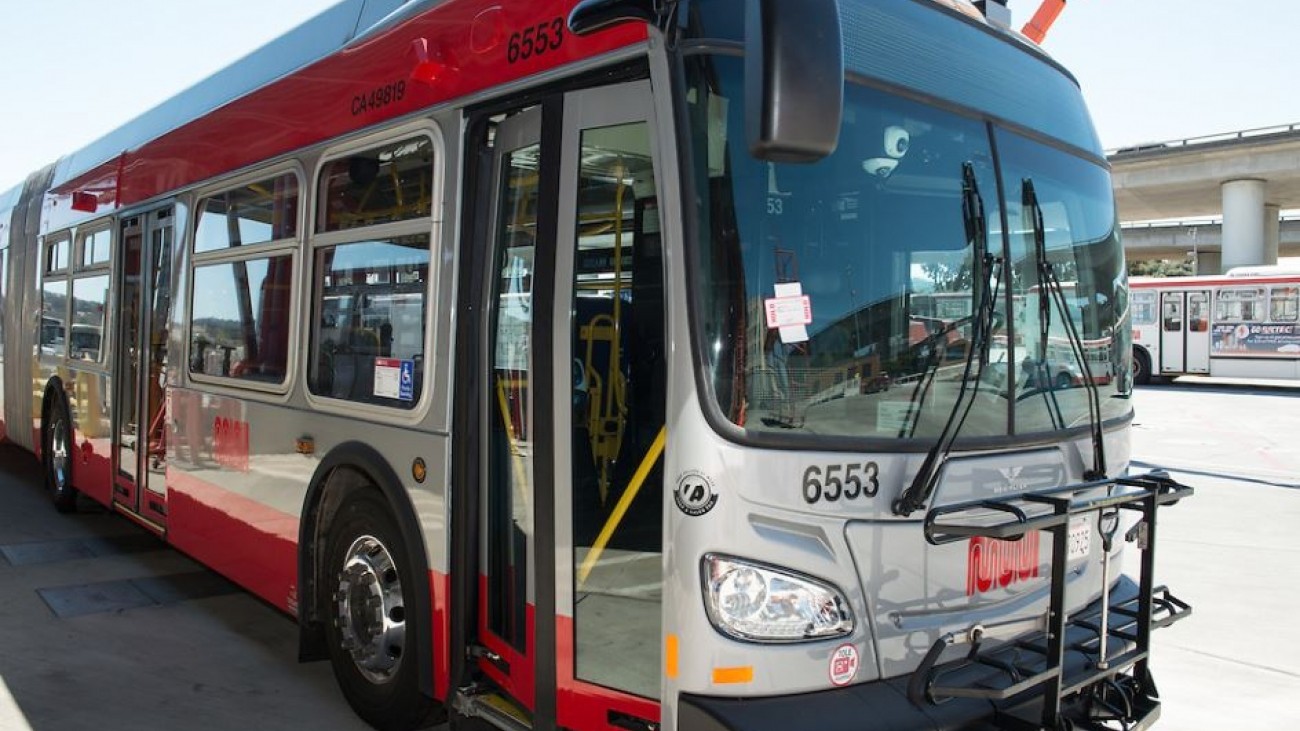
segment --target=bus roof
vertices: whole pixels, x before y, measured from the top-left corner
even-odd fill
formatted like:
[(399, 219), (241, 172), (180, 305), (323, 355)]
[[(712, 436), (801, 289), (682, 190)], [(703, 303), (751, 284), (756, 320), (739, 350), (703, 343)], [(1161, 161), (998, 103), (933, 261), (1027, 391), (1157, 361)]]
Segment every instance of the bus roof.
[(426, 0), (340, 0), (337, 4), (277, 38), (76, 151), (59, 159), (53, 184), (56, 188), (127, 151), (136, 149), (153, 140), (335, 52), (403, 5), (432, 5)]
[(1131, 277), (1129, 281), (1131, 289), (1179, 289), (1272, 284), (1300, 284), (1300, 274), (1277, 273), (1264, 275), (1208, 275), (1169, 277)]
[(507, 39), (512, 30), (562, 22), (577, 0), (535, 0), (529, 3), (501, 3), (497, 0), (345, 0), (59, 162), (50, 195), (56, 199), (49, 228), (61, 228), (78, 220), (135, 204), (423, 109), (646, 40), (644, 26), (623, 25), (586, 36), (564, 35), (562, 48), (521, 59), (509, 57)]

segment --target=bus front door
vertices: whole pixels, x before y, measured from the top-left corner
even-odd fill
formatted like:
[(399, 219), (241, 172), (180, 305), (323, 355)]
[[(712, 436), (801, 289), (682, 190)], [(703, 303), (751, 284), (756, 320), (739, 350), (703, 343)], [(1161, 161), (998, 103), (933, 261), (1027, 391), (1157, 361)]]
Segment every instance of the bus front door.
[(166, 524), (165, 452), (166, 444), (164, 373), (167, 360), (167, 326), (170, 313), (171, 252), (174, 233), (172, 207), (168, 207), (124, 218), (121, 222), (121, 254), (118, 258), (118, 296), (116, 311), (118, 348), (114, 370), (114, 453), (115, 473), (113, 498), (116, 508), (142, 518), (161, 530)]
[(652, 728), (658, 723), (662, 659), (661, 608), (666, 369), (663, 268), (648, 82), (640, 81), (554, 96), (515, 114), (495, 117), (489, 186), (479, 186), (491, 214), (483, 236), (494, 249), (485, 260), (480, 392), (477, 407), (483, 430), (477, 548), (478, 606), (473, 612), (475, 669), (500, 689), (502, 700), (494, 708), (536, 728), (605, 729), (617, 718), (627, 728)]

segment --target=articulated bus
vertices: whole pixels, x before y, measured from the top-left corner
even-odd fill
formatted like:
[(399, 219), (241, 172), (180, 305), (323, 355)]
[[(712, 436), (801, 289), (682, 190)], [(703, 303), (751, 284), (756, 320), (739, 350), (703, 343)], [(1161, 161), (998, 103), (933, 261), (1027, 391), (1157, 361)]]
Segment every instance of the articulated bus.
[(1133, 365), (1136, 382), (1146, 384), (1153, 378), (1168, 378), (1186, 375), (1256, 379), (1300, 380), (1300, 273), (1272, 267), (1237, 268), (1224, 275), (1159, 278), (1134, 278), (1131, 285)]
[[(450, 717), (453, 726), (598, 731), (914, 728), (1138, 728), (1159, 714), (1149, 655), (1153, 630), (1188, 616), (1188, 606), (1153, 580), (1157, 514), (1192, 491), (1162, 473), (1129, 475), (1131, 395), (1126, 379), (1035, 377), (1108, 338), (1115, 373), (1129, 370), (1128, 286), (1106, 162), (1074, 78), (1039, 49), (963, 0), (345, 0), (290, 34), (30, 177), (3, 197), (3, 436), (39, 456), (55, 508), (102, 502), (296, 619), (302, 661), (328, 660), (351, 707), (376, 728), (408, 728)], [(957, 317), (922, 303), (928, 291), (967, 301)]]

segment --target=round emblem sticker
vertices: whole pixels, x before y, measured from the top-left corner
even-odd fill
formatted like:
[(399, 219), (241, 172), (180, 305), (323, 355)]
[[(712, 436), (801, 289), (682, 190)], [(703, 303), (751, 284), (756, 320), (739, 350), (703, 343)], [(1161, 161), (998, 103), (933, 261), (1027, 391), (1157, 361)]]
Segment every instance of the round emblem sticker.
[(677, 506), (684, 514), (695, 517), (701, 516), (711, 511), (717, 502), (718, 496), (714, 489), (711, 479), (699, 471), (692, 470), (684, 473), (679, 477), (674, 494), (674, 499)]
[(858, 653), (854, 645), (846, 644), (837, 648), (830, 657), (829, 674), (831, 682), (836, 686), (844, 686), (850, 683), (856, 675), (859, 663)]

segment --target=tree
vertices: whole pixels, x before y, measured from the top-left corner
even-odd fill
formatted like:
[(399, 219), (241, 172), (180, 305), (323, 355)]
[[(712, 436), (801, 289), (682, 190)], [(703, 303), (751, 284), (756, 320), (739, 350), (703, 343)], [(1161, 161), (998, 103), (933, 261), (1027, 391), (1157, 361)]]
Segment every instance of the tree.
[(1194, 274), (1193, 263), (1189, 260), (1134, 260), (1128, 262), (1128, 272), (1130, 276), (1170, 277), (1175, 276), (1186, 276)]

